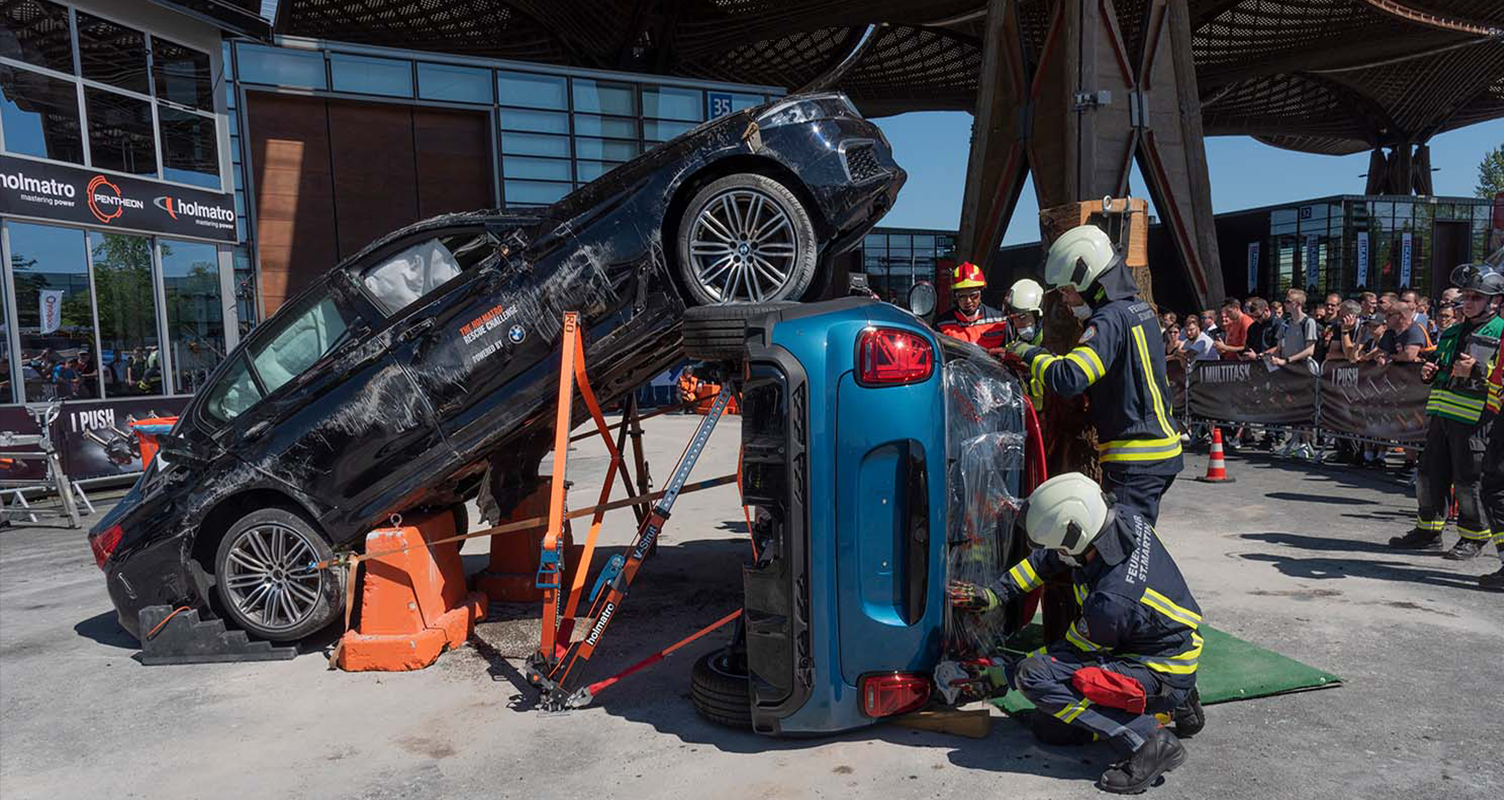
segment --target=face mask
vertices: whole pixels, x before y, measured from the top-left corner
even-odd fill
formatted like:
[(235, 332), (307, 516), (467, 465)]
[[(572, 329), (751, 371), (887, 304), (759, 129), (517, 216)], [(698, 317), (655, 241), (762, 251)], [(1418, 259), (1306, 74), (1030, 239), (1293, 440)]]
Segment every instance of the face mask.
[(1060, 551), (1056, 551), (1061, 563), (1071, 568), (1080, 568), (1082, 565), (1077, 556)]
[(1033, 326), (1030, 326), (1019, 329), (1018, 334), (1018, 338), (1023, 341), (1032, 341), (1036, 332), (1036, 328)]
[(1090, 318), (1091, 314), (1091, 310), (1088, 306), (1084, 305), (1074, 306), (1070, 308), (1074, 316), (1079, 320), (1084, 322)]

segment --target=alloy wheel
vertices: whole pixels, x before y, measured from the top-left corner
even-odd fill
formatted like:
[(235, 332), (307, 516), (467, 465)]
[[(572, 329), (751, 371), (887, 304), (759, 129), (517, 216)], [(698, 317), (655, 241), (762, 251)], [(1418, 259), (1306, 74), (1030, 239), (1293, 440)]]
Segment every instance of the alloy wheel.
[(243, 530), (232, 546), (226, 561), (226, 574), (222, 576), (228, 595), (240, 614), (269, 630), (289, 629), (306, 620), (314, 612), (322, 593), (322, 572), (311, 567), (318, 557), (317, 552), (303, 534), (286, 525), (262, 524)]
[(693, 221), (689, 249), (693, 273), (701, 287), (719, 303), (762, 302), (778, 296), (793, 278), (801, 244), (788, 212), (777, 198), (756, 189), (735, 188), (716, 195), (703, 205)]

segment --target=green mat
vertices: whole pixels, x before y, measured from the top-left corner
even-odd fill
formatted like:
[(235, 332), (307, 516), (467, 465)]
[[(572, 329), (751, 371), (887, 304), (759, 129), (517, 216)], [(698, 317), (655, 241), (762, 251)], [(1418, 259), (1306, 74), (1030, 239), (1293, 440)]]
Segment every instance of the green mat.
[[(1204, 705), (1334, 686), (1340, 683), (1340, 677), (1263, 648), (1203, 624), (1198, 630), (1205, 640), (1198, 671), (1198, 686)], [(1042, 638), (1042, 627), (1031, 623), (1010, 642), (1010, 649), (1034, 649)], [(1019, 692), (1010, 692), (1006, 696), (991, 702), (1011, 714), (1034, 708)]]

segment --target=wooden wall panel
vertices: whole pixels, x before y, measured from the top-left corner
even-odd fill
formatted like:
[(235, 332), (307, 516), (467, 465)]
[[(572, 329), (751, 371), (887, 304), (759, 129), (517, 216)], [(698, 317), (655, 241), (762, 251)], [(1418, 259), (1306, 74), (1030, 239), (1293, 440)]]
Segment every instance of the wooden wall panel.
[(264, 316), (272, 314), (282, 303), (335, 262), (338, 253), (331, 232), (334, 226), (334, 195), (324, 101), (319, 99), (251, 92), (247, 99), (250, 134), (249, 150), (254, 178), (258, 244), (261, 269), (260, 297)]
[(340, 258), (351, 256), (371, 241), (419, 219), (415, 187), (417, 182), (411, 109), (406, 106), (329, 101), (328, 106), (328, 125), (335, 197), (336, 234)]
[(492, 174), (488, 119), (486, 114), (438, 109), (413, 108), (413, 120), (418, 180), (416, 186), (419, 218), (424, 218), (443, 213), (468, 211), (495, 206), (491, 182)]

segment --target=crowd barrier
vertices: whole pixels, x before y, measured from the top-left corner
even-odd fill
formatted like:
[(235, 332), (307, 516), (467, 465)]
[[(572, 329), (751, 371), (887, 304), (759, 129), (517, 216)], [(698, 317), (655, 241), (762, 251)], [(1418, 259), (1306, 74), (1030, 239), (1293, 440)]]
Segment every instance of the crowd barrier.
[(1175, 413), (1188, 427), (1220, 422), (1312, 431), (1339, 438), (1394, 445), (1415, 445), (1424, 441), (1427, 423), (1425, 410), (1429, 389), (1421, 380), (1419, 363), (1327, 361), (1316, 374), (1304, 363), (1276, 367), (1264, 361), (1217, 361), (1198, 362), (1189, 371), (1178, 361), (1168, 362), (1168, 376)]

